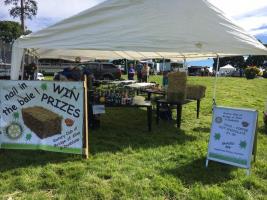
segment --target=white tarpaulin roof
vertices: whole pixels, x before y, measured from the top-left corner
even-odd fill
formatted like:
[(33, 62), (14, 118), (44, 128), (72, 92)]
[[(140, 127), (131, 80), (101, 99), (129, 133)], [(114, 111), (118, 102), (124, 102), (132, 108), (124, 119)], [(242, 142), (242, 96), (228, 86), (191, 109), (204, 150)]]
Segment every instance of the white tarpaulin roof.
[(12, 79), (17, 79), (19, 74), (19, 69), (23, 52), (23, 48), (35, 48), (39, 51), (41, 58), (45, 56), (45, 51), (47, 55), (62, 56), (85, 56), (89, 58), (125, 58), (138, 59), (159, 57), (163, 58), (176, 58), (209, 57), (233, 55), (267, 55), (267, 49), (252, 36), (226, 18), (218, 9), (205, 0), (108, 0), (105, 2), (42, 30), (20, 38), (16, 40), (13, 46), (11, 76)]

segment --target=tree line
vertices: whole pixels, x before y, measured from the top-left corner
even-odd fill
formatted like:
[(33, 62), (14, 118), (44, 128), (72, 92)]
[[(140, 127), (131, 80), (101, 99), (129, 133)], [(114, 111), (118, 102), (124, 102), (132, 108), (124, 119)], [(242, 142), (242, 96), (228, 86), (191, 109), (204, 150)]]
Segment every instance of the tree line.
[[(244, 69), (249, 66), (263, 67), (264, 68), (267, 60), (267, 56), (250, 55), (246, 57), (242, 56), (226, 57), (219, 58), (219, 68), (229, 64), (238, 69)], [(216, 70), (217, 64), (217, 58), (214, 58), (213, 69)]]
[(28, 19), (32, 20), (32, 17), (37, 15), (38, 8), (37, 3), (35, 0), (0, 0), (1, 1), (7, 6), (11, 6), (9, 13), (13, 18), (18, 18), (20, 19), (20, 23), (19, 23), (12, 21), (0, 21), (0, 40), (1, 40), (6, 43), (11, 43), (20, 36), (28, 34), (32, 32), (26, 28), (25, 24), (25, 20)]

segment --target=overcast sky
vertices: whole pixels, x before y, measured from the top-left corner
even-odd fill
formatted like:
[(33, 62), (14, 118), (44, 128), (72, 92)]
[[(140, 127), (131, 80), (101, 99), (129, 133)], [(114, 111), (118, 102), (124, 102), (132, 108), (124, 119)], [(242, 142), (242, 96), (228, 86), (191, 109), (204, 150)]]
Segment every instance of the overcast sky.
[[(226, 15), (232, 18), (237, 24), (241, 26), (252, 34), (256, 36), (262, 40), (267, 44), (267, 0), (208, 0), (212, 3), (226, 13)], [(63, 19), (71, 16), (81, 11), (89, 8), (105, 0), (41, 0), (37, 0), (38, 4), (38, 15), (31, 20), (26, 20), (26, 25), (30, 30), (35, 31), (39, 30), (55, 23)], [(14, 20), (9, 16), (7, 7), (3, 5), (3, 0), (0, 3), (0, 20)]]

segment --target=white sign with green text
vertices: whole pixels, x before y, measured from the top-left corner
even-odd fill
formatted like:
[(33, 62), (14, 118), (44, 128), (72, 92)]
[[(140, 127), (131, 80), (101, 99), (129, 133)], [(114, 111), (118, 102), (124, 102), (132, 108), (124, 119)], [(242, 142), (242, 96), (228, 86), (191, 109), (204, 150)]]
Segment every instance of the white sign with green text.
[(13, 149), (36, 149), (59, 152), (82, 154), (83, 140), (83, 99), (84, 93), (83, 82), (63, 82), (41, 81), (16, 81), (0, 80), (0, 148)]
[(255, 110), (232, 108), (225, 107), (215, 106), (213, 109), (213, 115), (211, 131), (207, 159), (207, 163), (208, 165), (208, 160), (212, 160), (236, 166), (244, 168), (249, 169), (251, 165), (251, 160), (254, 142), (255, 133), (256, 129), (258, 112)]

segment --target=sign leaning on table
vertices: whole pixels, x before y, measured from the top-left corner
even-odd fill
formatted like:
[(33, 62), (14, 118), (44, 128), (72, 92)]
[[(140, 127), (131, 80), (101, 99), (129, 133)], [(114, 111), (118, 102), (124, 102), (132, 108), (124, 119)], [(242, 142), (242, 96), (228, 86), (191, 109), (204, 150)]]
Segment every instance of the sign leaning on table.
[(84, 112), (84, 89), (83, 82), (63, 82), (41, 81), (6, 81), (0, 81), (0, 148), (11, 149), (36, 149), (59, 152), (67, 153), (82, 154), (83, 152)]
[(211, 160), (232, 165), (243, 168), (247, 168), (247, 174), (249, 174), (251, 165), (252, 155), (253, 153), (255, 159), (256, 147), (256, 132), (258, 113), (256, 110), (232, 108), (217, 106), (213, 107), (213, 116), (207, 157), (206, 166), (208, 166), (208, 161)]

